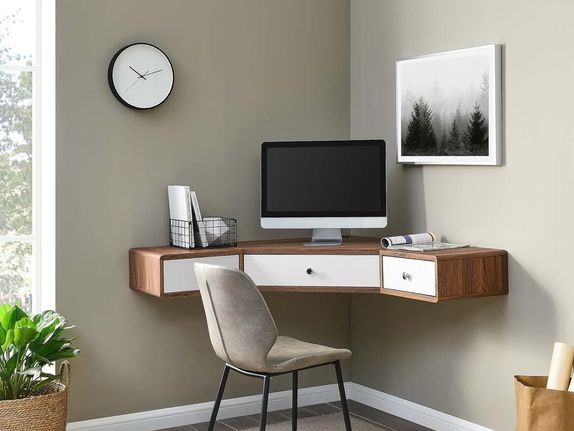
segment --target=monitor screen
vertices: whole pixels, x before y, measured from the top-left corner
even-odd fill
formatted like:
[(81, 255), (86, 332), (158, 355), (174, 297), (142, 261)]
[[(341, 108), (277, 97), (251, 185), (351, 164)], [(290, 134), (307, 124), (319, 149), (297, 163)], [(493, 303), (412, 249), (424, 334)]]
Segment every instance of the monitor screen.
[(386, 180), (385, 143), (381, 140), (366, 141), (291, 142), (267, 142), (262, 145), (262, 217), (386, 217)]

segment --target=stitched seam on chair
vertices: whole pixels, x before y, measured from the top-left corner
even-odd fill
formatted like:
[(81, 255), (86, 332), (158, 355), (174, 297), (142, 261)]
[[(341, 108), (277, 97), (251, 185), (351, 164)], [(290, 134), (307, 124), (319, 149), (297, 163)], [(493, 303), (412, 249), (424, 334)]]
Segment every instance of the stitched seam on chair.
[[(202, 264), (203, 274), (204, 272), (204, 278), (206, 282), (207, 291), (210, 299), (210, 303), (215, 319), (217, 323), (217, 327), (221, 342), (225, 353), (229, 362), (233, 364), (234, 363), (229, 354), (226, 347), (225, 342), (220, 329), (219, 320), (213, 306), (213, 298), (211, 294), (211, 291), (207, 282), (207, 278), (205, 275), (205, 267), (215, 266), (217, 265)], [(247, 276), (251, 286), (260, 297), (274, 325), (275, 329), (275, 339), (274, 343), (270, 346), (263, 360), (265, 362), (269, 365), (274, 366), (268, 363), (267, 357), (278, 337), (278, 333), (276, 323), (262, 294), (250, 277)], [(235, 268), (226, 268), (227, 271), (240, 273), (244, 276), (248, 275), (245, 272)]]
[(320, 356), (324, 354), (324, 352), (320, 352), (322, 353), (315, 353), (297, 356), (297, 357), (289, 359), (290, 360), (284, 361), (276, 364), (272, 364), (273, 368), (278, 368), (284, 366), (286, 366), (301, 359), (312, 358), (310, 357)]
[(226, 356), (228, 361), (232, 362), (227, 350), (225, 341), (221, 332), (220, 323), (214, 305), (213, 297), (211, 293), (211, 289), (208, 282), (205, 272), (205, 265), (203, 265), (203, 274), (206, 285), (206, 289), (210, 299), (210, 306), (216, 321), (217, 330), (221, 341), (222, 347)]

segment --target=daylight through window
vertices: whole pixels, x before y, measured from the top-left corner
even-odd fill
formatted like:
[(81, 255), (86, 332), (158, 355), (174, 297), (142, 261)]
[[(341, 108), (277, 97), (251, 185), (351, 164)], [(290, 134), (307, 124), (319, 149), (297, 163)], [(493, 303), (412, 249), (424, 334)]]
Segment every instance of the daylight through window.
[(38, 265), (38, 243), (39, 213), (36, 182), (38, 175), (37, 108), (39, 97), (37, 84), (39, 79), (37, 65), (39, 53), (37, 31), (38, 30), (36, 0), (1, 0), (0, 5), (0, 303), (21, 301), (22, 307), (29, 311), (35, 308)]

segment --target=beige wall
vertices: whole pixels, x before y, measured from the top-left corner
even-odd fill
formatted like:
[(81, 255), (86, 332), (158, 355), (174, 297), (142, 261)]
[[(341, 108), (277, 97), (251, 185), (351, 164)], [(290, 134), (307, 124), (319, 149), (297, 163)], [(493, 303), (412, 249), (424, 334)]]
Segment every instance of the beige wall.
[[(167, 234), (166, 185), (176, 183), (190, 184), (197, 190), (204, 213), (233, 216), (238, 219), (240, 240), (272, 236), (258, 227), (259, 147), (263, 140), (293, 139), (349, 138), (349, 0), (57, 0), (57, 307), (76, 325), (83, 353), (74, 363), (71, 421), (213, 400), (222, 365), (212, 352), (199, 298), (160, 301), (128, 290), (128, 248), (166, 243)], [(109, 92), (106, 73), (110, 57), (122, 46), (139, 40), (156, 44), (167, 52), (175, 67), (175, 89), (167, 102), (156, 110), (142, 113), (124, 108)], [(268, 299), (281, 331), (313, 341), (342, 346), (349, 346), (348, 298), (343, 295), (289, 295), (270, 295)], [(260, 391), (259, 382), (233, 375), (227, 396), (249, 395)], [(332, 370), (317, 369), (301, 375), (303, 386), (333, 382)], [(280, 378), (271, 390), (286, 389), (289, 382)]]
[[(390, 227), (386, 232), (433, 230), (452, 241), (504, 248), (509, 251), (510, 296), (430, 305), (392, 298), (352, 297), (353, 380), (358, 382), (498, 430), (513, 430), (514, 416), (513, 374), (546, 374), (553, 340), (574, 343), (574, 291), (569, 269), (572, 265), (572, 222), (574, 215), (571, 190), (574, 179), (574, 131), (572, 99), (574, 92), (574, 57), (572, 53), (574, 4), (568, 1), (548, 0), (486, 0), (478, 2), (451, 0), (351, 0), (351, 137), (384, 136), (393, 147), (391, 159), (395, 159), (394, 60), (423, 54), (494, 43), (504, 44), (504, 55), (506, 163), (501, 167), (402, 167), (390, 162)], [(536, 246), (541, 234), (553, 245)]]
[[(71, 420), (78, 420), (211, 400), (222, 366), (211, 351), (199, 298), (160, 301), (128, 291), (127, 249), (166, 242), (166, 184), (189, 183), (197, 190), (205, 213), (237, 216), (241, 239), (277, 236), (258, 228), (258, 146), (265, 139), (344, 138), (351, 134), (353, 138), (384, 137), (389, 144), (389, 228), (376, 234), (431, 229), (451, 240), (504, 248), (510, 252), (510, 296), (502, 298), (480, 299), (431, 305), (394, 298), (355, 296), (350, 300), (344, 295), (269, 295), (268, 299), (282, 331), (314, 341), (353, 347), (352, 380), (498, 430), (513, 429), (513, 373), (544, 374), (554, 339), (574, 342), (574, 316), (567, 310), (574, 297), (568, 274), (572, 233), (548, 249), (536, 249), (531, 240), (541, 232), (555, 238), (569, 229), (574, 211), (567, 192), (574, 179), (574, 127), (571, 122), (574, 60), (570, 54), (574, 31), (570, 21), (574, 8), (570, 2), (553, 0), (460, 2), (455, 0), (352, 0), (349, 46), (349, 0), (58, 0), (57, 5), (57, 146), (57, 234), (58, 308), (75, 324), (84, 352), (75, 362)], [(490, 43), (504, 43), (506, 164), (501, 167), (406, 167), (395, 164), (394, 59)], [(165, 49), (174, 63), (177, 81), (171, 98), (156, 111), (131, 112), (113, 99), (106, 82), (107, 63), (117, 48), (134, 41), (149, 41)], [(259, 392), (259, 384), (234, 375), (227, 394), (235, 396)], [(301, 376), (305, 385), (332, 382), (331, 371), (318, 369)], [(280, 379), (273, 389), (286, 389), (288, 382)]]

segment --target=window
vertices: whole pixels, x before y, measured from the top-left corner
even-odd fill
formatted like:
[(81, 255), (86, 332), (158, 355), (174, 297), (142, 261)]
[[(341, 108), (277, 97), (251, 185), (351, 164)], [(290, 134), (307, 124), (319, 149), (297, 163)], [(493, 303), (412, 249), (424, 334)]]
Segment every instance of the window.
[[(41, 240), (43, 204), (48, 201), (43, 198), (45, 173), (42, 158), (44, 152), (51, 161), (50, 151), (45, 151), (42, 117), (42, 55), (42, 22), (40, 14), (45, 5), (38, 0), (1, 0), (0, 5), (0, 303), (20, 301), (23, 308), (30, 312), (42, 309), (43, 288), (42, 277), (42, 249)], [(46, 149), (54, 148), (48, 137)], [(51, 186), (54, 181), (47, 181), (47, 189)]]

